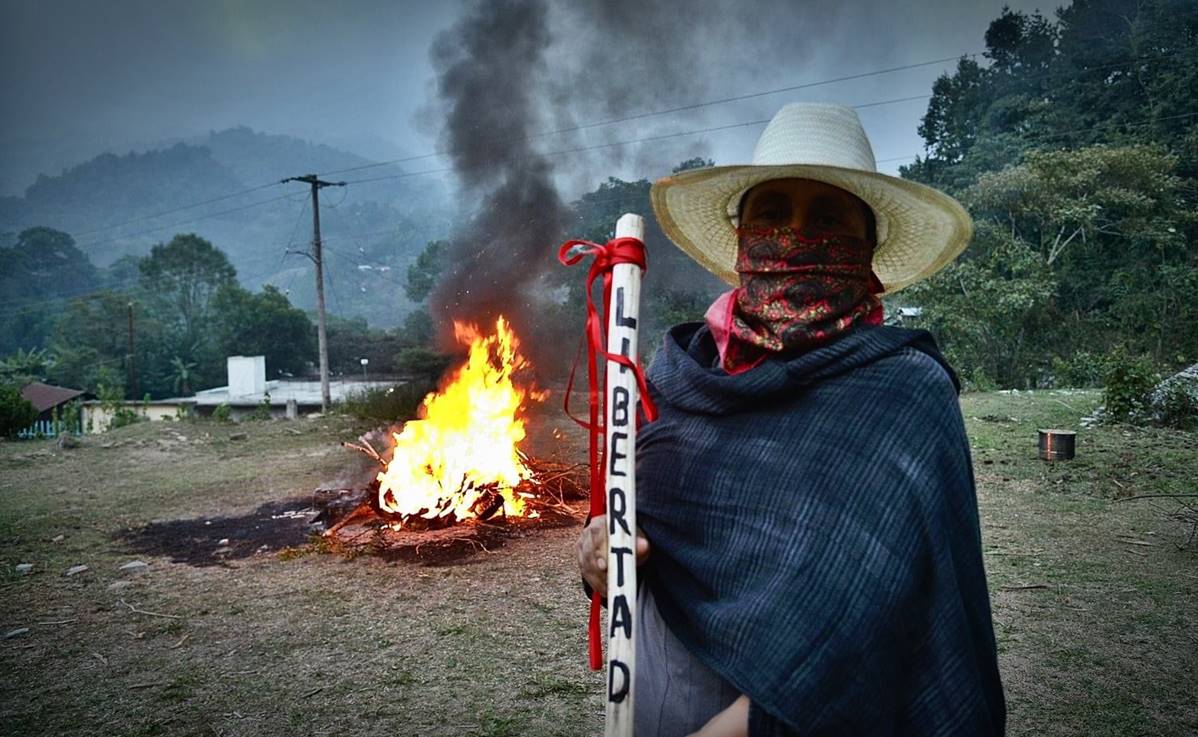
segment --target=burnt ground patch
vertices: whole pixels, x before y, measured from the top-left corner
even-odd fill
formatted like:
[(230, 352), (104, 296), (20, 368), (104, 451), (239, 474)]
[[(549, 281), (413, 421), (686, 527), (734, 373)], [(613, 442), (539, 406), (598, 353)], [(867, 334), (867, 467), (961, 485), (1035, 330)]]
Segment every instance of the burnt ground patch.
[(349, 526), (327, 537), (320, 536), (324, 526), (309, 523), (316, 516), (309, 496), (264, 503), (247, 514), (155, 521), (119, 532), (114, 537), (138, 553), (169, 558), (173, 562), (200, 567), (227, 566), (232, 561), (289, 550), (298, 554), (324, 552), (348, 556), (371, 555), (387, 560), (434, 566), (463, 564), (476, 555), (494, 552), (511, 541), (535, 535), (538, 531), (577, 525), (579, 512), (569, 507), (549, 507), (541, 509), (539, 518), (482, 522), (469, 521), (449, 528), (434, 530), (394, 530), (374, 524)]
[(264, 503), (251, 512), (242, 515), (220, 516), (173, 520), (156, 520), (142, 526), (120, 531), (115, 537), (138, 553), (168, 557), (172, 562), (198, 566), (222, 566), (233, 560), (244, 559), (256, 554), (273, 552), (308, 543), (314, 532), (303, 513), (311, 506), (309, 497), (298, 497)]

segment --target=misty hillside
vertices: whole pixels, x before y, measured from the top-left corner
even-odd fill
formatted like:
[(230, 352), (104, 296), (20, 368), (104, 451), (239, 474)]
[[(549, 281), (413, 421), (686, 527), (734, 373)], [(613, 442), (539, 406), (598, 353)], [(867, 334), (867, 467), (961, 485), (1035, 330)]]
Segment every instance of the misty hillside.
[[(11, 243), (23, 229), (45, 225), (72, 235), (80, 251), (95, 265), (106, 268), (124, 256), (144, 257), (155, 243), (168, 241), (175, 233), (195, 232), (228, 254), (242, 283), (252, 289), (269, 282), (292, 291), (292, 302), (307, 309), (315, 302), (311, 262), (292, 252), (309, 247), (312, 230), (308, 186), (299, 183), (277, 184), (283, 177), (369, 165), (371, 161), (349, 152), (284, 135), (267, 134), (240, 126), (188, 141), (174, 141), (158, 149), (122, 154), (104, 153), (53, 176), (41, 174), (21, 197), (0, 197), (0, 242)], [(414, 176), (327, 189), (321, 192), (322, 232), (327, 243), (327, 266), (333, 289), (330, 308), (335, 314), (366, 316), (373, 324), (388, 325), (400, 320), (408, 307), (397, 277), (430, 240), (446, 236), (449, 220), (446, 192), (439, 177)], [(403, 173), (396, 165), (330, 176), (332, 180), (387, 176)]]
[(285, 135), (271, 134), (253, 130), (246, 125), (210, 133), (206, 137), (188, 139), (181, 142), (209, 149), (216, 161), (230, 169), (240, 181), (250, 186), (275, 181), (280, 178), (280, 171), (295, 173), (311, 173), (359, 166), (371, 163), (368, 159), (343, 150)]

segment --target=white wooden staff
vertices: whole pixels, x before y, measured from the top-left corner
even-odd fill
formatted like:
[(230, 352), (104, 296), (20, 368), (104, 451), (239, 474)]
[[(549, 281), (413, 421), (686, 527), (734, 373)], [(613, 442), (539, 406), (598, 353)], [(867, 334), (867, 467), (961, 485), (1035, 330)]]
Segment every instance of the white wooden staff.
[[(608, 619), (606, 737), (633, 737), (633, 727), (637, 608), (635, 456), (636, 452), (638, 385), (633, 371), (611, 360), (606, 360), (606, 430), (604, 460), (606, 467), (606, 499), (608, 530), (607, 600)], [(635, 264), (619, 263), (614, 266), (607, 329), (607, 353), (624, 355), (635, 363), (637, 359), (639, 304), (642, 269)], [(644, 221), (640, 215), (624, 214), (617, 222), (615, 236), (644, 240)]]

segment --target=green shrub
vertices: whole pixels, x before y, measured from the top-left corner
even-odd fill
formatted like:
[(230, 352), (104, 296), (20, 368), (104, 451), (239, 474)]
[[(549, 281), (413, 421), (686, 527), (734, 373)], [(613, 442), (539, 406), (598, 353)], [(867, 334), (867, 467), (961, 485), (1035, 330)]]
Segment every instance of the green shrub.
[(271, 411), (270, 393), (266, 392), (264, 397), (250, 414), (248, 419), (259, 421), (269, 420), (272, 416)]
[(1107, 357), (1103, 379), (1104, 387), (1104, 421), (1112, 423), (1124, 422), (1134, 424), (1145, 424), (1152, 419), (1152, 393), (1160, 378), (1151, 359), (1147, 355), (1131, 356), (1121, 345)]
[(963, 390), (967, 392), (985, 392), (994, 391), (999, 388), (998, 384), (991, 378), (983, 367), (975, 365), (968, 375), (961, 377), (963, 385)]
[(114, 385), (104, 385), (98, 386), (98, 393), (101, 408), (112, 417), (108, 430), (133, 424), (145, 418), (131, 407), (126, 404), (123, 399), (123, 392)]
[(1051, 360), (1051, 366), (1052, 384), (1054, 388), (1086, 388), (1102, 386), (1105, 362), (1102, 356), (1096, 355), (1088, 351), (1078, 351), (1066, 358), (1054, 356)]
[(414, 418), (423, 399), (435, 386), (431, 381), (416, 381), (387, 388), (375, 388), (352, 395), (340, 404), (340, 410), (361, 419), (402, 422)]
[(78, 434), (83, 430), (81, 421), (82, 413), (82, 409), (81, 404), (78, 400), (74, 400), (65, 405), (61, 417), (61, 422), (63, 430), (67, 432)]
[(9, 437), (15, 437), (18, 433), (31, 425), (38, 418), (38, 413), (31, 403), (21, 396), (19, 388), (14, 385), (0, 385), (0, 436)]
[(219, 422), (226, 423), (231, 421), (231, 406), (227, 403), (222, 403), (213, 409), (212, 416), (212, 420)]

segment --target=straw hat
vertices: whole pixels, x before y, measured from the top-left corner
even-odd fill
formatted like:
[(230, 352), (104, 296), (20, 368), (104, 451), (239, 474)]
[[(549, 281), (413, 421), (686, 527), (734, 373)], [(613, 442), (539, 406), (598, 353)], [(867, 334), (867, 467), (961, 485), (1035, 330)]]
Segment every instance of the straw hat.
[(928, 277), (948, 264), (965, 248), (972, 234), (972, 222), (966, 210), (953, 198), (928, 186), (877, 172), (873, 151), (854, 109), (836, 104), (795, 103), (784, 106), (771, 120), (757, 142), (751, 164), (713, 167), (686, 171), (656, 181), (650, 192), (655, 214), (665, 234), (688, 255), (730, 285), (739, 285), (739, 276), (734, 268), (738, 245), (735, 229), (739, 202), (747, 190), (764, 181), (782, 178), (809, 178), (847, 190), (872, 207), (876, 220), (877, 244), (873, 258), (873, 269), (889, 294)]

